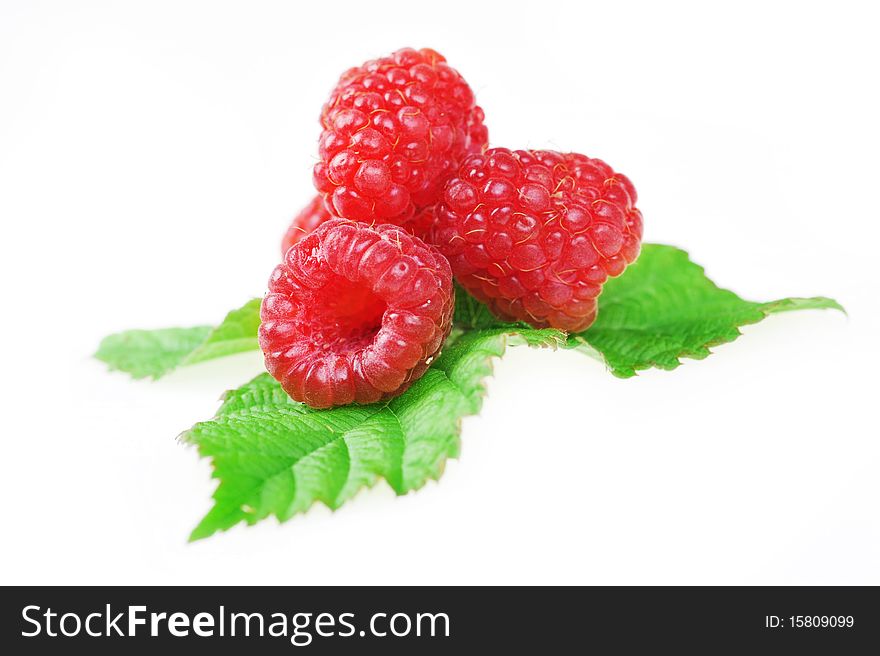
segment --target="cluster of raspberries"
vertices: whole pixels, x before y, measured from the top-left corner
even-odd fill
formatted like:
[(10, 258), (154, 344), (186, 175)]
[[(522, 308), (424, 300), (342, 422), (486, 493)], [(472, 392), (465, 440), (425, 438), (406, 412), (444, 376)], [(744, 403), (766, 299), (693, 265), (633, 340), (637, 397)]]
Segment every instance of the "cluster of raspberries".
[(451, 328), (454, 300), (453, 278), (501, 319), (570, 331), (584, 331), (595, 319), (599, 294), (607, 277), (619, 275), (639, 254), (643, 222), (632, 183), (601, 160), (574, 153), (488, 148), (488, 133), (471, 88), (440, 54), (430, 49), (404, 49), (344, 72), (322, 110), (319, 156), (313, 175), (318, 195), (294, 219), (282, 242), (283, 261), (273, 272), (261, 312), (260, 342), (268, 369), (292, 398), (318, 408), (379, 401), (401, 394), (436, 358)]

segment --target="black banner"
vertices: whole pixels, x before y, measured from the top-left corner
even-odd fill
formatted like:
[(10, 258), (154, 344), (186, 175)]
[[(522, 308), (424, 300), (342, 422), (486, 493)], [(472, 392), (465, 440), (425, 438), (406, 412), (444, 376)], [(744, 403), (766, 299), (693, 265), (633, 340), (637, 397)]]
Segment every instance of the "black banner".
[(260, 654), (304, 653), (317, 654), (371, 653), (380, 650), (384, 654), (447, 654), (456, 649), (479, 647), (523, 653), (577, 653), (600, 647), (624, 652), (649, 647), (708, 653), (732, 647), (848, 653), (880, 645), (880, 601), (876, 588), (804, 587), (797, 588), (713, 587), (544, 588), (538, 587), (465, 588), (385, 587), (212, 587), (190, 588), (147, 587), (3, 588), (0, 644), (6, 654), (61, 653), (84, 648), (90, 654), (116, 654), (130, 646), (160, 649), (162, 654), (192, 653), (193, 648), (208, 648), (217, 653), (254, 649)]

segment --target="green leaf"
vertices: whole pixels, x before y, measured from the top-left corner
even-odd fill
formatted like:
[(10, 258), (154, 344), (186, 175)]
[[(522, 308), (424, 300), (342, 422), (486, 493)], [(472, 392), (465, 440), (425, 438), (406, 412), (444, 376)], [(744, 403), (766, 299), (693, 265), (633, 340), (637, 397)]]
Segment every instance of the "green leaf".
[(230, 312), (218, 327), (204, 326), (150, 330), (130, 330), (108, 336), (102, 340), (95, 357), (108, 364), (110, 369), (123, 371), (135, 378), (151, 377), (156, 379), (178, 367), (258, 348), (257, 331), (259, 324), (260, 299), (253, 299), (240, 308)]
[(521, 326), (526, 324), (506, 323), (494, 317), (486, 305), (477, 300), (466, 291), (456, 281), (455, 291), (454, 323), (464, 329), (475, 329), (496, 328), (504, 326)]
[(220, 481), (214, 495), (214, 505), (190, 536), (194, 541), (243, 522), (252, 524), (271, 515), (283, 522), (320, 501), (334, 510), (361, 490), (384, 478), (397, 494), (404, 494), (440, 477), (447, 459), (458, 455), (461, 418), (479, 412), (485, 390), (483, 381), (491, 372), (491, 358), (503, 354), (507, 338), (504, 332), (475, 330), (452, 337), (433, 366), (402, 395), (384, 403), (317, 410), (292, 401), (268, 374), (262, 374), (236, 390), (227, 393), (215, 419), (197, 424), (181, 438), (196, 445), (201, 456), (212, 458), (214, 477)]
[(710, 347), (732, 341), (740, 335), (739, 326), (758, 322), (770, 314), (801, 309), (844, 309), (835, 301), (825, 297), (781, 299), (767, 303), (745, 301), (732, 292), (718, 287), (706, 276), (702, 267), (690, 261), (686, 252), (670, 246), (645, 244), (639, 259), (618, 278), (608, 281), (599, 300), (599, 311), (595, 323), (585, 332), (568, 336), (568, 347), (599, 351), (614, 375), (631, 378), (637, 371), (653, 367), (670, 370), (676, 368), (683, 357), (701, 359), (710, 354)]
[(242, 307), (228, 313), (221, 324), (214, 329), (200, 345), (187, 356), (181, 364), (192, 364), (245, 351), (259, 349), (257, 334), (260, 323), (260, 313), (261, 299), (256, 298), (251, 300)]
[(477, 300), (456, 283), (456, 290), (454, 320), (455, 326), (462, 331), (477, 330), (510, 336), (510, 343), (515, 345), (520, 344), (536, 347), (548, 347), (555, 348), (565, 346), (567, 336), (565, 332), (557, 329), (536, 329), (523, 322), (506, 322), (494, 317), (486, 305)]
[(213, 329), (209, 325), (189, 328), (174, 328), (155, 330), (131, 330), (110, 335), (102, 340), (95, 357), (108, 364), (110, 369), (123, 371), (138, 379), (148, 377), (158, 378), (176, 367), (193, 351), (204, 342)]

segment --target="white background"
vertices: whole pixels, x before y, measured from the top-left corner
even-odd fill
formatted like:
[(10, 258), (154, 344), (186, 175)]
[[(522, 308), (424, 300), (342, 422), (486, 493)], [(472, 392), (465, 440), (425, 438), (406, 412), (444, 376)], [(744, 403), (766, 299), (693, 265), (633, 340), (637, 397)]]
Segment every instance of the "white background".
[[(0, 2), (0, 219), (2, 223), (2, 530), (1, 583), (305, 583), (880, 584), (880, 450), (877, 426), (878, 314), (878, 40), (870, 3), (570, 3), (384, 2), (379, 16), (364, 2)], [(103, 335), (119, 330), (210, 323), (265, 288), (288, 219), (310, 197), (320, 106), (341, 70), (406, 45), (436, 47), (468, 78), (485, 109), (493, 145), (572, 149), (603, 158), (636, 182), (648, 240), (684, 246), (717, 282), (754, 301), (818, 293), (836, 297), (850, 313), (798, 312), (772, 317), (706, 360), (621, 381), (581, 354), (513, 349), (497, 366), (481, 416), (464, 420), (462, 459), (450, 462), (443, 480), (399, 499), (382, 483), (333, 515), (322, 506), (280, 527), (273, 519), (187, 545), (188, 533), (210, 506), (210, 465), (174, 440), (179, 432), (214, 412), (219, 394), (260, 371), (260, 355), (252, 353), (183, 370), (157, 383), (133, 382), (89, 358)]]

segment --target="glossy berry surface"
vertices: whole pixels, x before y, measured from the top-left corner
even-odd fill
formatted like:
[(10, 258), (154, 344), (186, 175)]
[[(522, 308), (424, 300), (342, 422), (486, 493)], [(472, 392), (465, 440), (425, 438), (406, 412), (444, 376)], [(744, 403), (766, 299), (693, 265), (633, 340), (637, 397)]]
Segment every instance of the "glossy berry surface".
[(446, 181), (466, 154), (480, 152), (486, 147), (488, 137), (482, 110), (476, 105), (473, 92), (458, 72), (448, 66), (441, 54), (429, 49), (402, 49), (390, 56), (368, 62), (343, 74), (322, 111), (321, 120), (323, 131), (319, 143), (320, 162), (314, 168), (314, 183), (319, 192), (323, 194), (335, 215), (358, 221), (402, 224), (420, 210), (436, 202)]
[[(332, 218), (336, 218), (327, 208), (323, 198), (319, 195), (314, 198), (300, 213), (295, 216), (282, 240), (281, 247), (282, 256), (294, 244), (298, 242), (317, 228), (321, 224)], [(407, 232), (420, 238), (425, 239), (433, 223), (434, 209), (432, 205), (417, 212), (410, 218), (404, 221), (401, 225)]]
[(375, 227), (343, 219), (330, 219), (292, 247), (270, 277), (269, 292), (262, 302), (259, 338), (268, 371), (292, 398), (317, 408), (359, 403), (371, 403), (398, 395), (425, 372), (450, 332), (454, 300), (451, 271), (447, 260), (434, 249), (397, 226), (384, 224)]
[(642, 215), (635, 205), (638, 196), (630, 180), (601, 161), (574, 153), (564, 154), (548, 151), (515, 151), (499, 148), (466, 158), (445, 188), (442, 201), (437, 206), (429, 240), (447, 256), (459, 283), (503, 320), (522, 320), (536, 327), (553, 327), (569, 331), (584, 330), (595, 320), (598, 296), (607, 277), (619, 275), (638, 256), (642, 234)]
[(283, 238), (281, 248), (282, 255), (284, 255), (291, 246), (301, 240), (313, 231), (320, 225), (331, 218), (332, 216), (325, 206), (323, 197), (317, 196), (295, 216)]

